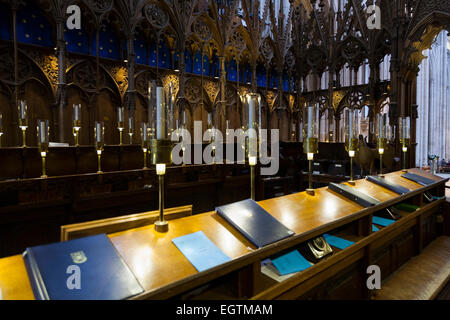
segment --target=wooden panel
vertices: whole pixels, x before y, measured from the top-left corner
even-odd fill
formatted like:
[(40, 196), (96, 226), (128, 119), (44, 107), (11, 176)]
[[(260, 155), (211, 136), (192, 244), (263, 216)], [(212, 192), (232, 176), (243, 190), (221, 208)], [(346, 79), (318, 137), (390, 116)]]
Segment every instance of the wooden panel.
[(440, 237), (434, 241), (418, 256), (414, 258), (404, 266), (390, 278), (383, 283), (381, 290), (378, 290), (374, 296), (375, 299), (386, 300), (426, 300), (433, 299), (445, 285), (450, 278), (450, 237)]
[[(104, 233), (112, 233), (140, 227), (152, 224), (159, 219), (159, 210), (156, 211), (148, 212), (100, 220), (97, 220), (83, 223), (61, 226), (61, 241), (66, 241), (87, 236)], [(168, 221), (179, 218), (192, 215), (192, 206), (184, 206), (182, 207), (164, 209), (164, 218)]]

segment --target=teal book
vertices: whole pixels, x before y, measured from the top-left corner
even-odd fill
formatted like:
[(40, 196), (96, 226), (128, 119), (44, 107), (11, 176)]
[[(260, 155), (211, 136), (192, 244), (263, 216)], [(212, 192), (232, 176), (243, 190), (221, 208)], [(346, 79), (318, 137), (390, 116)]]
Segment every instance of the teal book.
[(323, 236), (327, 242), (331, 245), (335, 247), (343, 250), (350, 246), (354, 244), (354, 242), (335, 236), (327, 234), (324, 234)]
[(372, 232), (375, 232), (379, 231), (379, 228), (372, 224)]
[(212, 268), (231, 260), (228, 256), (223, 253), (201, 230), (200, 232), (192, 233), (187, 235), (172, 239), (173, 243), (199, 272)]
[(296, 250), (295, 250), (274, 259), (272, 259), (272, 263), (279, 272), (281, 276), (288, 274), (297, 272), (302, 271), (310, 267), (311, 267), (311, 263), (307, 260)]
[(383, 218), (375, 216), (372, 217), (372, 222), (375, 224), (386, 227), (394, 223), (395, 221), (395, 220)]

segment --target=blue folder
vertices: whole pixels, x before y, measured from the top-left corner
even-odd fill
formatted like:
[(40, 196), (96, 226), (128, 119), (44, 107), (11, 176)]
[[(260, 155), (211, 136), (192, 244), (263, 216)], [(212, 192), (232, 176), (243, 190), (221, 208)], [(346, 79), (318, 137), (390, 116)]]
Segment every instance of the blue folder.
[(297, 250), (295, 250), (276, 258), (272, 260), (272, 264), (276, 267), (281, 276), (288, 274), (297, 272), (302, 271), (310, 267), (311, 263), (304, 258)]
[(333, 246), (342, 250), (354, 244), (354, 242), (342, 238), (327, 234), (324, 234), (323, 236), (328, 243)]
[[(143, 292), (143, 289), (134, 275), (123, 260), (105, 234), (28, 248), (24, 253), (23, 257), (35, 298), (41, 300), (116, 300), (125, 299)], [(79, 269), (79, 280), (80, 288), (71, 286), (77, 282), (70, 280), (71, 275), (75, 279), (76, 273), (75, 269)]]
[(372, 224), (372, 232), (375, 232), (379, 231), (379, 228)]
[(251, 199), (245, 200), (222, 206), (216, 208), (216, 212), (230, 224), (235, 228), (253, 244), (258, 248), (260, 248), (273, 243), (284, 239), (294, 235), (294, 232), (286, 227), (265, 210), (257, 203)]
[(425, 186), (435, 183), (436, 181), (433, 180), (425, 177), (408, 172), (408, 173), (403, 174), (402, 177), (403, 177), (410, 180), (422, 185)]
[(395, 220), (383, 218), (375, 216), (373, 216), (372, 221), (375, 224), (380, 225), (386, 227), (390, 225), (395, 222)]
[(191, 263), (199, 272), (209, 269), (231, 260), (228, 256), (223, 253), (223, 252), (201, 231), (172, 239), (172, 241), (175, 245)]

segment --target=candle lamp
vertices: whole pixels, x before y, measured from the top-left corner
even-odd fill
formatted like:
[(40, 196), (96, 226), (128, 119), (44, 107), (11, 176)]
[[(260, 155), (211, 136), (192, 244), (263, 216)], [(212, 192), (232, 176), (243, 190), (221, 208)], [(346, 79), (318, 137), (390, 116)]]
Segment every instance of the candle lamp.
[(47, 178), (46, 171), (46, 156), (49, 150), (49, 121), (47, 120), (38, 120), (37, 123), (37, 132), (38, 146), (41, 154), (42, 164), (42, 173), (41, 178)]
[(94, 130), (95, 140), (95, 144), (97, 153), (98, 161), (98, 169), (97, 173), (100, 174), (102, 173), (101, 166), (101, 158), (102, 152), (104, 149), (104, 126), (103, 122), (97, 121), (96, 120)]
[(350, 180), (348, 183), (351, 185), (355, 185), (353, 173), (353, 159), (355, 155), (358, 150), (359, 123), (359, 112), (352, 110), (345, 110), (344, 118), (345, 136), (345, 148), (349, 155), (350, 159)]
[(247, 113), (244, 118), (247, 120), (248, 132), (248, 137), (246, 149), (247, 149), (247, 156), (249, 161), (251, 177), (251, 198), (255, 201), (255, 167), (257, 163), (258, 149), (258, 134), (260, 126), (260, 95), (255, 93), (250, 93), (246, 95), (246, 104), (244, 104), (247, 108)]
[(132, 116), (129, 116), (128, 121), (128, 130), (129, 140), (129, 144), (131, 145), (133, 141), (134, 127), (134, 120)]
[(377, 147), (380, 157), (380, 171), (379, 175), (380, 177), (384, 177), (383, 172), (383, 155), (387, 146), (387, 142), (389, 137), (390, 137), (390, 127), (388, 123), (388, 119), (387, 114), (377, 114), (376, 121), (376, 129), (377, 143)]
[(146, 170), (148, 169), (147, 164), (147, 154), (150, 148), (150, 138), (151, 130), (148, 123), (142, 123), (141, 126), (141, 144), (143, 152), (144, 158), (144, 164), (143, 169)]
[[(209, 143), (211, 144), (215, 142), (215, 128), (213, 122), (213, 117), (211, 113), (208, 113), (207, 122), (207, 130), (210, 134)], [(215, 165), (215, 145), (213, 145), (212, 148), (213, 165), (214, 163)]]
[(22, 147), (26, 147), (26, 131), (28, 127), (27, 112), (27, 105), (26, 101), (20, 100), (18, 106), (19, 123), (19, 127), (22, 131)]
[(81, 128), (81, 105), (79, 104), (74, 104), (73, 107), (73, 133), (75, 141), (75, 146), (79, 146), (79, 132)]
[(3, 127), (3, 116), (1, 112), (0, 115), (0, 148), (2, 147), (2, 143)]
[(118, 107), (118, 121), (119, 139), (119, 145), (122, 145), (123, 143), (123, 131), (125, 126), (124, 117), (124, 108), (122, 107)]
[(164, 89), (161, 85), (157, 85), (155, 90), (156, 92), (156, 120), (153, 116), (150, 124), (152, 131), (154, 134), (151, 140), (151, 163), (156, 166), (157, 174), (159, 178), (159, 220), (155, 222), (155, 230), (158, 232), (167, 232), (169, 227), (168, 223), (164, 218), (164, 177), (166, 170), (166, 165), (172, 164), (172, 152), (173, 144), (169, 138), (174, 128), (173, 119), (173, 102), (172, 86), (170, 86), (168, 95), (166, 96)]
[(316, 104), (311, 104), (304, 108), (304, 112), (303, 119), (305, 119), (305, 122), (303, 126), (303, 151), (307, 154), (307, 158), (309, 163), (309, 186), (306, 190), (307, 194), (312, 195), (316, 194), (312, 186), (312, 167), (314, 155), (318, 153), (318, 140), (319, 134), (318, 130), (319, 112), (319, 103), (314, 103)]
[(406, 162), (406, 160), (408, 148), (410, 144), (410, 117), (402, 117), (398, 119), (400, 120), (399, 121), (400, 142), (402, 144), (403, 160), (403, 172), (408, 172)]

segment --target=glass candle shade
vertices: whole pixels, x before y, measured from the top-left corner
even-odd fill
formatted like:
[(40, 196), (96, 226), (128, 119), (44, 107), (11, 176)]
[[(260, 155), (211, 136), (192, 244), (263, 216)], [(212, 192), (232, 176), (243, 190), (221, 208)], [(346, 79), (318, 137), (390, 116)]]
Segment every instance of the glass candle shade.
[(410, 117), (403, 117), (405, 118), (400, 117), (399, 120), (399, 126), (400, 140), (400, 144), (401, 142), (403, 148), (408, 148), (410, 143)]
[(155, 112), (151, 113), (151, 119), (150, 126), (152, 135), (151, 144), (152, 153), (151, 154), (152, 164), (168, 164), (172, 163), (172, 144), (170, 136), (174, 127), (173, 120), (174, 122), (174, 114), (173, 101), (172, 89), (169, 88), (169, 93), (166, 97), (164, 89), (162, 86), (157, 86), (155, 90), (156, 94), (156, 107), (154, 108)]
[(74, 139), (75, 141), (75, 146), (79, 146), (79, 132), (81, 128), (81, 105), (79, 104), (73, 104), (72, 122)]
[(74, 104), (73, 107), (73, 125), (74, 129), (76, 127), (80, 128), (81, 126), (81, 105), (79, 104)]
[(42, 164), (42, 173), (41, 178), (45, 178), (47, 177), (46, 172), (46, 156), (48, 152), (49, 148), (49, 121), (47, 120), (38, 120), (37, 123), (37, 140), (39, 149), (41, 154)]
[(124, 108), (122, 107), (118, 107), (117, 115), (118, 127), (119, 130), (124, 128), (125, 127), (124, 116)]
[(249, 93), (246, 97), (247, 103), (246, 105), (247, 109), (247, 113), (246, 117), (248, 121), (248, 136), (249, 140), (248, 153), (248, 157), (256, 157), (258, 152), (258, 134), (260, 127), (260, 101), (261, 99), (259, 94), (253, 93)]
[(311, 104), (305, 107), (303, 111), (303, 145), (304, 153), (309, 154), (314, 154), (318, 153), (318, 144), (319, 132), (318, 128), (319, 118), (319, 104), (318, 103), (314, 104)]
[(96, 121), (95, 123), (94, 132), (95, 142), (96, 150), (101, 151), (103, 151), (104, 145), (104, 123), (100, 121)]
[(150, 128), (148, 123), (141, 123), (141, 142), (142, 148), (148, 150), (150, 147), (150, 139), (151, 141), (150, 132)]
[(390, 126), (388, 122), (388, 118), (387, 114), (377, 114), (376, 119), (376, 132), (377, 144), (377, 148), (380, 154), (383, 154), (387, 144), (387, 142), (390, 137)]
[(18, 113), (19, 127), (23, 128), (27, 128), (28, 127), (27, 114), (27, 105), (26, 101), (22, 100), (20, 100), (18, 104)]
[(128, 134), (130, 138), (130, 144), (132, 144), (132, 139), (134, 132), (134, 118), (131, 116), (129, 116), (128, 119)]
[(41, 153), (44, 152), (48, 152), (49, 146), (49, 121), (47, 120), (37, 120), (37, 132), (38, 146)]
[[(1, 112), (0, 115), (0, 140), (1, 138), (1, 137), (3, 134), (3, 116)], [(1, 140), (0, 141), (0, 148), (1, 146)]]
[(359, 112), (351, 109), (347, 109), (344, 113), (344, 117), (345, 139), (345, 148), (347, 152), (353, 151), (357, 151), (358, 140), (359, 134), (360, 125), (359, 120)]

